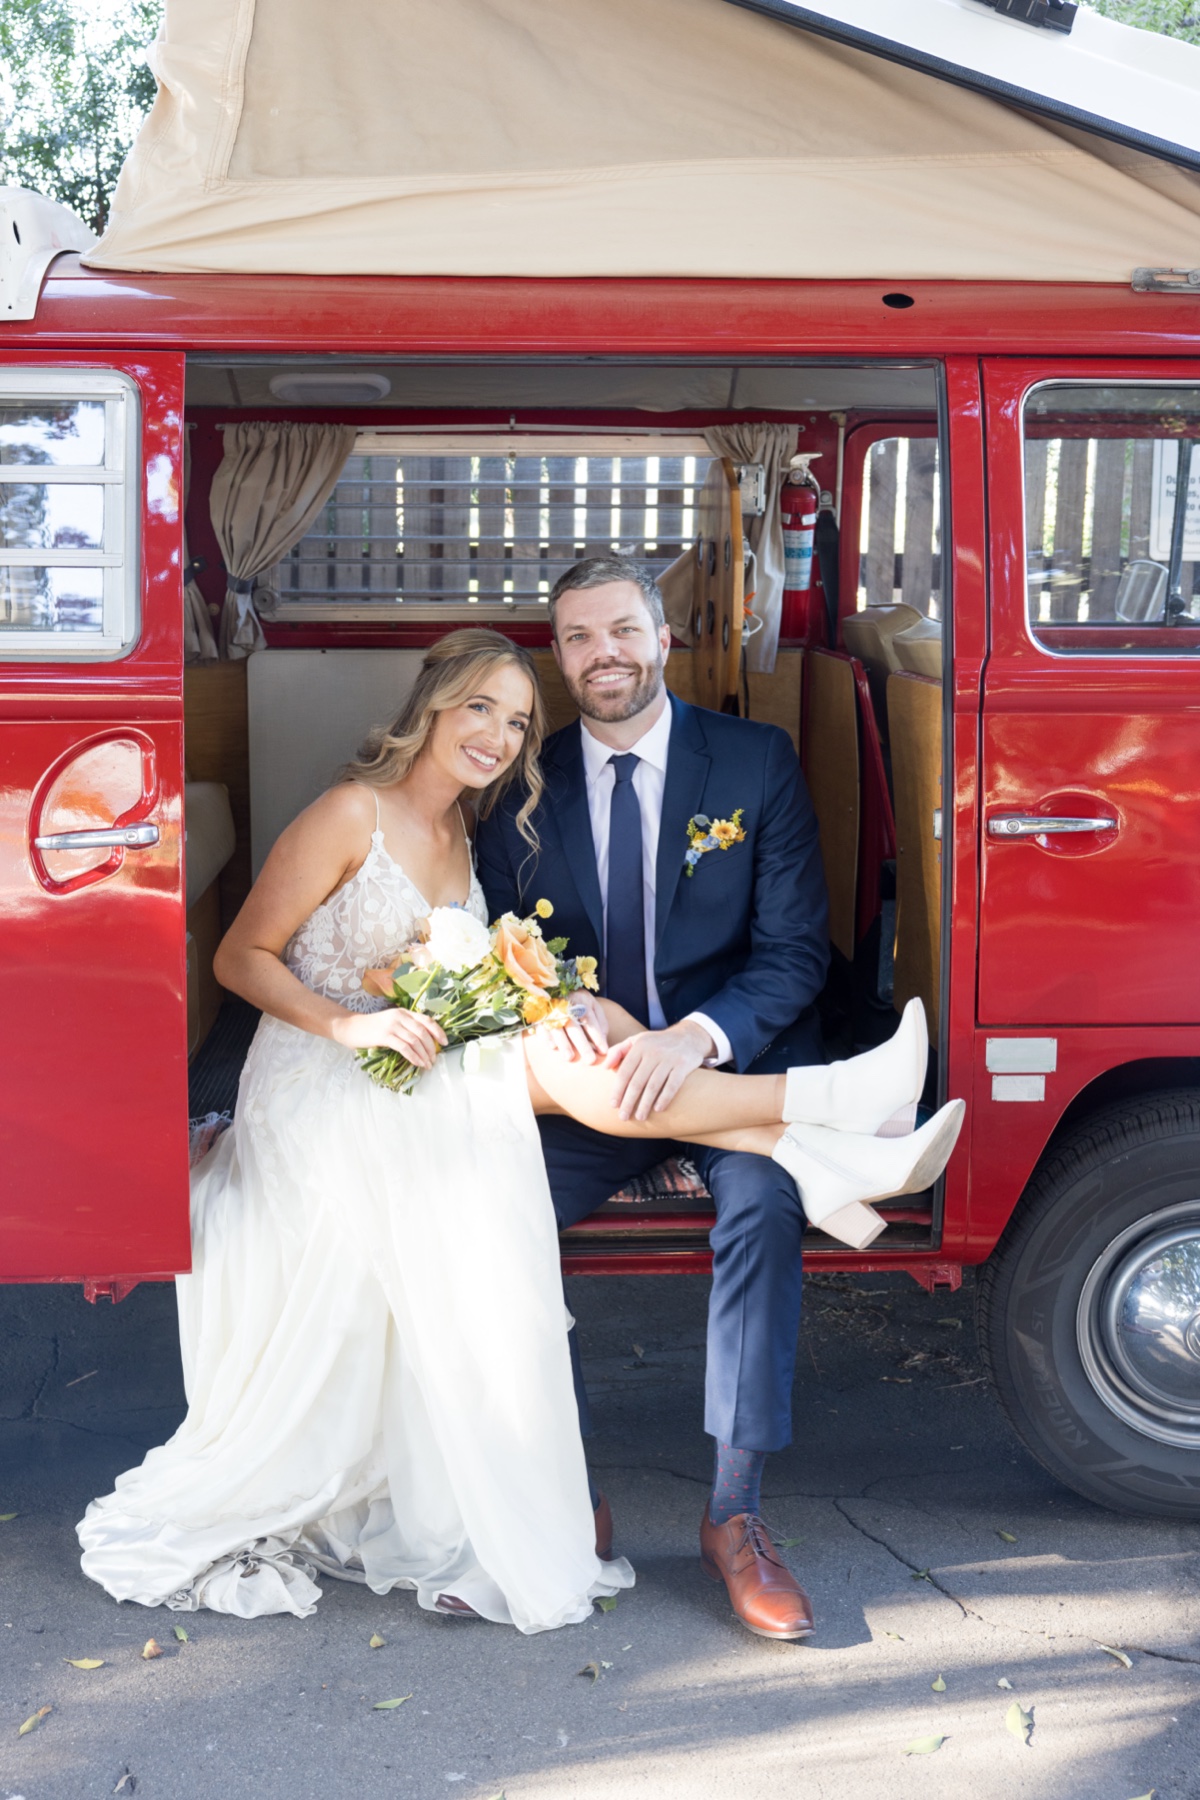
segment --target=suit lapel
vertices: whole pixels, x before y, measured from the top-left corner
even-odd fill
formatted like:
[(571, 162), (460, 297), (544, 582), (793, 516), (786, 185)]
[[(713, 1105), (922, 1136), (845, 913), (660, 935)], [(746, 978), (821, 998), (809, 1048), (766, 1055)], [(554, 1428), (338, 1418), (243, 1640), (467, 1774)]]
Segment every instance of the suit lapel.
[(687, 843), (686, 824), (702, 807), (703, 797), (711, 766), (706, 741), (696, 710), (672, 697), (673, 722), (670, 736), (656, 866), (655, 901), (655, 947), (658, 951), (683, 869)]
[(577, 723), (559, 732), (547, 747), (546, 762), (547, 789), (542, 808), (544, 816), (552, 820), (557, 831), (574, 881), (595, 934), (597, 943), (603, 944), (603, 909), (596, 862), (580, 738), (581, 727)]

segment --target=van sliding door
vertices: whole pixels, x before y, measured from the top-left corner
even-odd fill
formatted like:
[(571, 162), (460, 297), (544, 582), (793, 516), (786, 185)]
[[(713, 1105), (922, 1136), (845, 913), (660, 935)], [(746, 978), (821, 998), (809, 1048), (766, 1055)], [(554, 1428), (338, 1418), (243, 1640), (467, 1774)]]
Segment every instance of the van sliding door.
[(992, 646), (984, 682), (979, 1019), (982, 1026), (1171, 1024), (1200, 1022), (1196, 973), (1200, 846), (1200, 364), (995, 361), (985, 372), (992, 546)]
[(0, 1018), (0, 1280), (84, 1280), (103, 1286), (187, 1268), (186, 1046), (182, 838), (181, 454), (183, 357), (165, 354), (68, 359), (13, 352), (0, 357)]

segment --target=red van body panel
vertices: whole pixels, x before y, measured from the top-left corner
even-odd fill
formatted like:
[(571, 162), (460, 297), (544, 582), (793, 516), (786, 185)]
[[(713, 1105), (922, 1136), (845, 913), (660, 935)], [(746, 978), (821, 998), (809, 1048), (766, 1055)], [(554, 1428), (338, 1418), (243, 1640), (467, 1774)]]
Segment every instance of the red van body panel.
[[(3, 995), (3, 1033), (0, 1037), (0, 1280), (24, 1281), (167, 1275), (188, 1266), (185, 982), (182, 818), (181, 461), (184, 357), (179, 353), (15, 356), (0, 332), (0, 356), (11, 363), (117, 369), (132, 378), (139, 390), (143, 457), (140, 516), (142, 633), (128, 656), (116, 662), (6, 663), (0, 676), (0, 991)], [(153, 849), (115, 853), (92, 868), (54, 867), (31, 847), (61, 781), (87, 759), (86, 802), (105, 823), (154, 822), (161, 837)]]
[[(822, 1254), (822, 1267), (911, 1269), (926, 1279), (988, 1256), (1063, 1113), (1088, 1084), (1124, 1063), (1200, 1056), (1200, 999), (1179, 969), (1200, 909), (1200, 782), (1188, 732), (1200, 703), (1200, 672), (1177, 659), (1052, 657), (1025, 632), (1019, 402), (1032, 380), (1069, 373), (1200, 377), (1198, 300), (1101, 286), (911, 283), (904, 307), (882, 283), (209, 276), (91, 273), (65, 255), (49, 271), (36, 321), (0, 325), (0, 357), (126, 369), (143, 393), (146, 474), (142, 516), (144, 634), (125, 661), (76, 667), (8, 664), (0, 672), (0, 967), (5, 1023), (0, 1069), (12, 1131), (0, 1180), (0, 1280), (166, 1275), (187, 1266), (181, 789), (180, 486), (184, 355), (252, 353), (481, 358), (674, 357), (917, 359), (941, 365), (945, 385), (952, 540), (953, 650), (943, 847), (946, 879), (944, 1083), (968, 1100), (968, 1124), (945, 1178), (940, 1241), (928, 1252)], [(30, 795), (63, 750), (109, 733), (152, 744), (162, 841), (154, 855), (70, 895), (40, 893), (27, 853)], [(1113, 857), (1041, 859), (1029, 844), (988, 847), (982, 834), (988, 811), (1037, 802), (1107, 765), (1118, 740), (1141, 760), (1112, 803), (1142, 810)], [(986, 1040), (1032, 1027), (1058, 1041), (1044, 1103), (1019, 1107), (993, 1101)], [(620, 1257), (622, 1271), (703, 1270), (705, 1252)], [(604, 1260), (592, 1255), (568, 1266), (602, 1273)], [(1170, 882), (1151, 882), (1169, 855)]]

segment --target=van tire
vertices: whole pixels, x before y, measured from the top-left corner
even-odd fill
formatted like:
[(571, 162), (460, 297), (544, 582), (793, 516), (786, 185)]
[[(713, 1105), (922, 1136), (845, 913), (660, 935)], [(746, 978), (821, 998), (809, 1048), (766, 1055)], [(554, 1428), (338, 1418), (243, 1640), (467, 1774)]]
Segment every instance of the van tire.
[[(1058, 1480), (1093, 1501), (1122, 1513), (1200, 1520), (1200, 1311), (1172, 1335), (1170, 1353), (1160, 1357), (1153, 1334), (1121, 1331), (1120, 1294), (1128, 1292), (1130, 1307), (1151, 1296), (1171, 1298), (1187, 1312), (1187, 1284), (1200, 1278), (1200, 1091), (1185, 1089), (1152, 1093), (1107, 1107), (1071, 1128), (1051, 1145), (991, 1258), (979, 1274), (977, 1316), (983, 1357), (1001, 1405), (1027, 1450)], [(1176, 1288), (1169, 1268), (1182, 1260), (1190, 1271)], [(1156, 1247), (1173, 1237), (1171, 1262), (1160, 1264)]]

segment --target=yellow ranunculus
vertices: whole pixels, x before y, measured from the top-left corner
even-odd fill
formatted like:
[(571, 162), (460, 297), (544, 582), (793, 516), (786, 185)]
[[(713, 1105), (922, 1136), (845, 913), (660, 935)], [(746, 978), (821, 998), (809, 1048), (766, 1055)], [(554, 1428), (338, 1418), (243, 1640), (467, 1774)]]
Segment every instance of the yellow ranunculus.
[(525, 1000), (522, 1009), (522, 1014), (525, 1024), (533, 1027), (543, 1022), (551, 1011), (551, 1003), (547, 995), (542, 991), (531, 991)]
[(547, 900), (543, 898), (537, 901), (535, 905), (534, 910), (538, 918), (545, 920), (552, 917), (554, 910), (553, 905)]
[(583, 986), (593, 992), (598, 992), (598, 982), (596, 976), (597, 958), (589, 956), (580, 956), (575, 959), (575, 967)]

